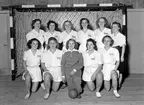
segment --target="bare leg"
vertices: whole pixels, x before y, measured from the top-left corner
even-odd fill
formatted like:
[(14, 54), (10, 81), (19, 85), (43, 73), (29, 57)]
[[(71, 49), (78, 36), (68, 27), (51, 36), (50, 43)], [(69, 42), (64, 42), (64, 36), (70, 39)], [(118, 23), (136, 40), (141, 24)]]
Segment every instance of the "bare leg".
[(111, 90), (110, 89), (110, 81), (106, 81), (105, 79), (104, 84), (104, 86), (107, 91)]
[(39, 82), (33, 82), (32, 87), (32, 92), (36, 92), (38, 88)]
[(60, 82), (53, 82), (53, 88), (52, 86), (53, 91), (57, 92), (59, 88), (60, 84)]
[(91, 81), (89, 82), (87, 82), (88, 87), (91, 92), (93, 92), (95, 88), (95, 86), (93, 82)]
[(96, 74), (96, 82), (97, 86), (96, 87), (96, 91), (99, 92), (101, 88), (103, 81), (103, 74), (100, 72)]
[(46, 72), (44, 75), (44, 82), (46, 90), (46, 94), (44, 95), (44, 99), (48, 99), (49, 97), (50, 92), (51, 84), (52, 77), (50, 73)]
[(120, 96), (118, 92), (117, 91), (118, 78), (117, 72), (116, 71), (112, 71), (111, 74), (112, 81), (112, 85), (114, 89), (113, 92), (116, 98), (119, 98)]
[(121, 87), (122, 83), (123, 76), (120, 72), (119, 77), (119, 87)]
[(30, 97), (31, 91), (30, 92), (31, 86), (31, 77), (29, 73), (26, 73), (24, 77), (25, 77), (25, 81), (27, 92), (27, 93), (24, 98), (27, 99)]

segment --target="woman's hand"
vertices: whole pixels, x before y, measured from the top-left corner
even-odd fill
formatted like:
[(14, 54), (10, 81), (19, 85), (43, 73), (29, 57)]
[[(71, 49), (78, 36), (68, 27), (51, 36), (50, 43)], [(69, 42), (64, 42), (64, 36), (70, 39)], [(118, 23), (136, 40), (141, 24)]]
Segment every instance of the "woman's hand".
[(75, 74), (74, 73), (78, 70), (73, 69), (70, 73), (71, 76)]

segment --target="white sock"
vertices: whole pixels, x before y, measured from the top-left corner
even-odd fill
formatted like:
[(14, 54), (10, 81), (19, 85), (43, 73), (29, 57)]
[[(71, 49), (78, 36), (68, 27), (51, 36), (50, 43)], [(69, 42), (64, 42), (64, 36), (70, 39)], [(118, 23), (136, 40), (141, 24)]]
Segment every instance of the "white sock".
[(113, 92), (116, 98), (119, 98), (120, 96), (120, 94), (116, 91), (118, 90), (113, 90)]
[(100, 92), (96, 92), (96, 95), (99, 99), (101, 97), (101, 93)]

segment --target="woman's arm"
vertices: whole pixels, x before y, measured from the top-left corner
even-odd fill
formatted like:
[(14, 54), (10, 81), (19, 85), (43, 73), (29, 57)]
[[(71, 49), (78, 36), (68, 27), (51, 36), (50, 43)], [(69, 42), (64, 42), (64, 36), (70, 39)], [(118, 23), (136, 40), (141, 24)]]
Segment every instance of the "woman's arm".
[(122, 47), (121, 58), (120, 57), (122, 63), (124, 61), (124, 57), (126, 45), (123, 45)]

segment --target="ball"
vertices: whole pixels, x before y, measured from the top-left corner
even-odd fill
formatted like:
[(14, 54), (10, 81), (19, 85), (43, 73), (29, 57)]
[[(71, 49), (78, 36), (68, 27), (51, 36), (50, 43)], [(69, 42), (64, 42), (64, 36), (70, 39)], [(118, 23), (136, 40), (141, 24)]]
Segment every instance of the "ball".
[(71, 89), (73, 90), (69, 90), (69, 94), (68, 94), (71, 99), (75, 99), (77, 97), (78, 93), (79, 92), (75, 89)]

